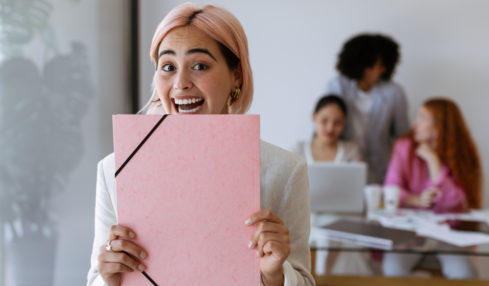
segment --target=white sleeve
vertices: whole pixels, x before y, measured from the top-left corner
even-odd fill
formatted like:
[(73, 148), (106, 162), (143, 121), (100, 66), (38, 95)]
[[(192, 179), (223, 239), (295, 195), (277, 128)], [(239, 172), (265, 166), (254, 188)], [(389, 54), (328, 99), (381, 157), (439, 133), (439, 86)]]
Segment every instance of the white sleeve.
[(290, 151), (300, 156), (304, 159), (306, 159), (305, 157), (304, 146), (306, 143), (302, 142), (304, 141), (299, 141), (290, 148)]
[(309, 241), (310, 227), (310, 213), (309, 188), (306, 162), (301, 160), (296, 165), (285, 187), (285, 192), (288, 196), (281, 207), (282, 208), (281, 217), (289, 229), (291, 253), (283, 265), (285, 282), (284, 286), (304, 286), (315, 285), (315, 281), (310, 272), (311, 264)]
[(103, 165), (104, 160), (102, 160), (98, 163), (97, 172), (96, 194), (95, 215), (95, 221), (94, 238), (91, 257), (91, 265), (87, 277), (87, 286), (105, 286), (106, 284), (102, 278), (98, 271), (98, 256), (100, 247), (105, 244), (111, 226), (117, 224), (117, 219), (110, 195), (108, 189), (105, 177)]

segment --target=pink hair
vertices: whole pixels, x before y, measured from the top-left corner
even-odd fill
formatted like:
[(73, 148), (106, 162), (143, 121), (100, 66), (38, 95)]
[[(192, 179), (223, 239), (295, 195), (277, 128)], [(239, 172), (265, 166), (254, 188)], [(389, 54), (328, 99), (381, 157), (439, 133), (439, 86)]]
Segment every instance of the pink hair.
[[(240, 60), (238, 68), (241, 68), (242, 80), (241, 93), (238, 99), (229, 108), (229, 113), (245, 113), (251, 104), (253, 93), (253, 88), (252, 73), (249, 59), (247, 39), (243, 29), (239, 22), (231, 13), (224, 9), (210, 5), (207, 5), (202, 8), (192, 3), (185, 3), (174, 8), (161, 22), (158, 26), (153, 37), (150, 51), (150, 55), (153, 61), (157, 65), (159, 46), (163, 39), (171, 30), (179, 27), (190, 26), (196, 27), (227, 48)], [(162, 113), (157, 111), (162, 107), (155, 88), (153, 86), (153, 94), (147, 105), (148, 109), (147, 113)]]

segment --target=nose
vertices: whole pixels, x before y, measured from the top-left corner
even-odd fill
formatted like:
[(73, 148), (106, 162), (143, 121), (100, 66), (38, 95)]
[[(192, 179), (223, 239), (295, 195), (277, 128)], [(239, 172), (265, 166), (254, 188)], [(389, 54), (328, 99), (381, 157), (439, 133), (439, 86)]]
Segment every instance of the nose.
[(334, 129), (334, 123), (328, 123), (326, 128), (327, 132), (332, 132)]
[(193, 86), (189, 76), (187, 72), (184, 70), (180, 70), (176, 76), (175, 81), (173, 87), (176, 90), (185, 90), (189, 89)]

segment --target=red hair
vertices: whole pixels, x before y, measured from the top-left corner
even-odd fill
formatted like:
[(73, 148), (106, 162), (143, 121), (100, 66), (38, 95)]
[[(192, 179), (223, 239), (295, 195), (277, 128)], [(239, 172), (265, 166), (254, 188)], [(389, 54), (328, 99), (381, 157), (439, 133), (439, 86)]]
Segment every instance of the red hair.
[[(467, 200), (467, 205), (471, 208), (481, 208), (482, 202), (482, 171), (478, 152), (461, 112), (456, 103), (449, 99), (443, 98), (435, 98), (425, 101), (423, 106), (432, 114), (437, 135), (435, 151), (443, 164), (447, 166), (455, 178), (457, 182), (465, 192)], [(418, 144), (414, 141), (414, 133), (412, 129), (407, 136), (411, 139), (411, 143), (410, 157), (413, 158)]]

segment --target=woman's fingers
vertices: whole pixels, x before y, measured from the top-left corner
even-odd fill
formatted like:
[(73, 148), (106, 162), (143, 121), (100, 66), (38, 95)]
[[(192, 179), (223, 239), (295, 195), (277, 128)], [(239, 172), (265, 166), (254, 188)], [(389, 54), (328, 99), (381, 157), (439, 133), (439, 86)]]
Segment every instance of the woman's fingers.
[(422, 201), (420, 206), (423, 208), (427, 208), (430, 207), (431, 203), (432, 202), (428, 200), (424, 200)]
[[(270, 210), (264, 210), (254, 213), (245, 223), (250, 226), (255, 225), (257, 226), (248, 247), (257, 249), (257, 255), (262, 258), (261, 262), (261, 270), (263, 271), (271, 267), (274, 269), (281, 266), (283, 262), (288, 256), (290, 253), (290, 243), (289, 230), (281, 219)], [(266, 258), (263, 257), (267, 254)]]
[(135, 232), (133, 231), (129, 228), (124, 226), (118, 225), (112, 225), (110, 229), (109, 234), (108, 240), (113, 240), (119, 237), (122, 238), (130, 239), (134, 239), (136, 236)]
[(147, 257), (147, 253), (139, 246), (130, 241), (121, 239), (116, 239), (118, 240), (113, 240), (109, 243), (111, 243), (112, 251), (119, 252), (125, 252), (129, 254), (138, 259), (144, 259)]
[(99, 273), (101, 273), (105, 275), (109, 275), (117, 273), (126, 272), (131, 272), (134, 270), (133, 269), (125, 265), (118, 263), (101, 263), (99, 266)]
[(281, 224), (284, 224), (282, 220), (270, 210), (261, 210), (257, 212), (256, 212), (245, 221), (245, 224), (249, 225), (253, 225), (261, 221), (266, 221), (273, 222)]
[(430, 196), (429, 195), (425, 195), (421, 197), (420, 203), (421, 207), (424, 207), (425, 208), (430, 206), (432, 202), (432, 200)]
[(105, 252), (99, 257), (100, 263), (100, 265), (103, 265), (113, 263), (117, 263), (125, 266), (130, 268), (131, 270), (144, 271), (145, 267), (145, 266), (136, 259), (128, 254), (124, 252)]
[(262, 221), (257, 224), (257, 227), (254, 232), (250, 240), (249, 246), (250, 248), (254, 248), (257, 244), (257, 242), (261, 233), (265, 233), (265, 232), (282, 234), (287, 235), (289, 234), (289, 230), (286, 226), (281, 224)]
[(130, 240), (136, 238), (136, 233), (127, 227), (119, 225), (113, 225), (110, 229), (107, 243), (110, 243), (110, 248), (105, 245), (101, 246), (98, 258), (99, 262), (99, 271), (103, 277), (111, 277), (117, 273), (135, 271), (145, 271), (145, 266), (139, 261), (146, 258), (148, 254), (141, 248)]
[(420, 196), (420, 206), (425, 208), (430, 207), (432, 203), (436, 200), (439, 194), (439, 191), (436, 189), (426, 189)]
[(261, 257), (263, 257), (265, 253), (264, 252), (264, 246), (268, 243), (273, 241), (278, 243), (281, 245), (285, 245), (289, 246), (290, 240), (289, 236), (285, 234), (279, 233), (278, 233), (263, 232), (259, 234), (257, 244), (257, 254)]
[(275, 241), (269, 241), (263, 246), (263, 250), (264, 255), (274, 255), (281, 260), (285, 260), (288, 256), (290, 253), (290, 247), (289, 243), (283, 243)]

